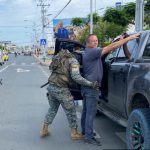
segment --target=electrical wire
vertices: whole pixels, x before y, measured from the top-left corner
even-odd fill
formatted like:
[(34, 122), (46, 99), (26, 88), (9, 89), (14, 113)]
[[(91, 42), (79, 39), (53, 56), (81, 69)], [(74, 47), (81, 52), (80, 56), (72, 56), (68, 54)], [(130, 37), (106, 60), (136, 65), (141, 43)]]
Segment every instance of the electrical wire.
[(54, 19), (59, 16), (62, 11), (68, 6), (71, 1), (72, 0), (68, 0), (70, 1), (58, 12), (58, 14), (54, 17), (53, 18), (49, 23)]
[(3, 25), (5, 26), (0, 26), (0, 28), (19, 28), (17, 27), (21, 28), (24, 28), (24, 26), (7, 26)]

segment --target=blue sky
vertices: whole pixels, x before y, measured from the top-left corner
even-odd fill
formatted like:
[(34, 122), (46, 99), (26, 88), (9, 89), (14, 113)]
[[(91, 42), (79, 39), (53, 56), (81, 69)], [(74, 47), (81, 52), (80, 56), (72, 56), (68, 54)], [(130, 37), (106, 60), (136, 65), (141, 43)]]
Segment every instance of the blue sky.
[[(34, 39), (34, 34), (33, 29), (34, 27), (37, 31), (37, 36), (39, 40), (41, 37), (41, 18), (40, 7), (37, 6), (38, 2), (38, 0), (0, 0), (0, 41), (12, 41), (12, 43), (14, 43), (18, 45), (23, 45), (32, 44)], [(90, 12), (90, 0), (72, 0), (70, 3), (56, 19), (60, 19), (78, 17), (86, 17)], [(52, 14), (46, 17), (47, 21), (50, 21), (49, 29), (48, 27), (45, 32), (48, 33), (52, 32), (52, 25), (53, 27), (52, 21), (53, 19), (69, 0), (45, 0), (47, 5), (49, 2), (50, 6), (47, 9), (46, 14)], [(97, 9), (97, 10), (100, 15), (103, 14), (104, 9), (102, 9), (110, 6), (114, 7), (116, 2), (123, 2), (123, 4), (127, 3), (128, 2), (135, 2), (135, 0), (111, 0), (111, 4), (109, 0), (93, 0), (93, 10)], [(96, 3), (96, 8), (95, 5), (95, 1)], [(28, 20), (26, 21), (23, 20)], [(48, 36), (50, 35), (49, 33)]]

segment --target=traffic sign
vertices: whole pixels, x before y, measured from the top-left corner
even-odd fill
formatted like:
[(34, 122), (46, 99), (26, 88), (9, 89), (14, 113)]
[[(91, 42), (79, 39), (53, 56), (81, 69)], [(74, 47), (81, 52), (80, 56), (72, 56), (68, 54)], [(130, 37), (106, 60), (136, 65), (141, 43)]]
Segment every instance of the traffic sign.
[(40, 45), (46, 45), (47, 42), (46, 39), (40, 39)]
[(121, 9), (121, 4), (122, 6), (121, 2), (116, 2), (115, 5), (116, 5), (116, 9)]
[(115, 3), (116, 7), (121, 6), (121, 2), (117, 2)]

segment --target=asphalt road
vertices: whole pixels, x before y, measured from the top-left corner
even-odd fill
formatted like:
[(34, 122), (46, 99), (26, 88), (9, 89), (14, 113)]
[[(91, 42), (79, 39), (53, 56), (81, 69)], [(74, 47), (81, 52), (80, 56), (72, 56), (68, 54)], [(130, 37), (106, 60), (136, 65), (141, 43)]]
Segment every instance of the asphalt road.
[[(48, 67), (42, 66), (31, 56), (17, 56), (16, 58), (12, 55), (10, 55), (10, 60), (3, 65), (0, 69), (0, 76), (3, 80), (3, 86), (0, 85), (0, 150), (64, 150), (100, 150), (113, 149), (115, 150), (126, 149), (125, 136), (125, 128), (118, 125), (103, 115), (95, 118), (94, 129), (97, 134), (97, 138), (101, 138), (103, 145), (99, 147), (87, 144), (82, 141), (74, 141), (70, 139), (70, 129), (65, 115), (61, 107), (60, 108), (52, 125), (49, 127), (51, 134), (48, 138), (41, 138), (39, 133), (42, 126), (45, 114), (48, 108), (48, 102), (46, 96), (46, 88), (40, 88), (41, 85), (47, 81), (49, 74)], [(82, 105), (82, 101), (80, 101), (77, 107), (77, 114), (79, 121), (79, 130), (80, 128), (80, 121)]]

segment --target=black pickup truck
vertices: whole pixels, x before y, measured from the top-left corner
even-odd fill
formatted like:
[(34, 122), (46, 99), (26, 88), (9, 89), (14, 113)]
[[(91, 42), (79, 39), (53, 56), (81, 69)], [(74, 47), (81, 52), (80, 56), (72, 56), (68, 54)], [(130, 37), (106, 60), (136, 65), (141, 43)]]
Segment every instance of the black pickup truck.
[[(127, 44), (129, 50), (131, 54), (131, 58), (129, 59), (126, 57), (123, 51), (123, 48), (121, 47), (103, 57), (102, 58), (104, 73), (103, 75), (101, 91), (99, 95), (99, 101), (97, 107), (98, 110), (113, 120), (126, 128), (126, 140), (128, 149), (141, 150), (150, 150), (150, 107), (149, 109), (150, 101), (150, 31), (142, 31), (139, 39), (130, 41)], [(85, 46), (77, 42), (69, 40), (59, 39), (56, 41), (55, 52), (56, 54), (61, 48), (65, 48), (74, 53), (80, 63), (81, 67), (81, 73), (82, 71), (82, 53), (84, 50)], [(78, 84), (75, 89), (71, 89), (72, 94), (73, 94), (75, 99), (82, 99), (80, 92), (80, 87)], [(76, 53), (75, 50), (80, 47), (80, 53)]]

